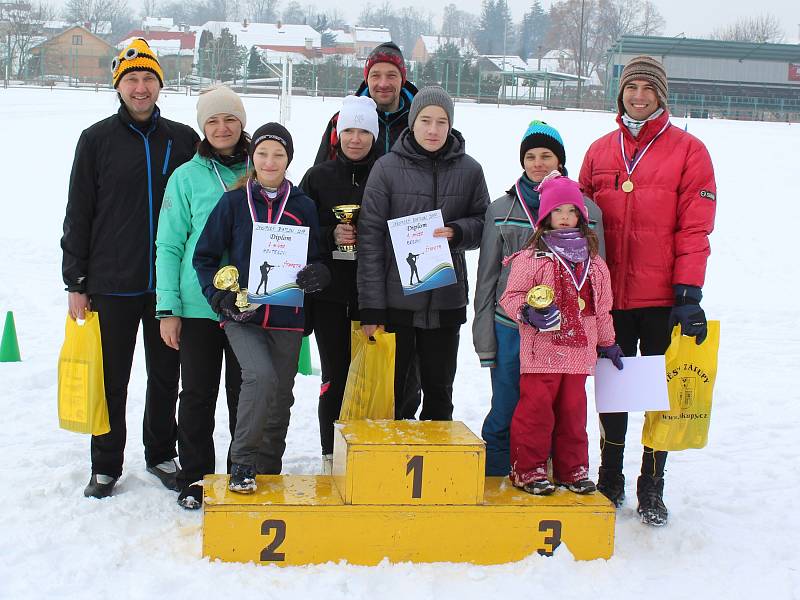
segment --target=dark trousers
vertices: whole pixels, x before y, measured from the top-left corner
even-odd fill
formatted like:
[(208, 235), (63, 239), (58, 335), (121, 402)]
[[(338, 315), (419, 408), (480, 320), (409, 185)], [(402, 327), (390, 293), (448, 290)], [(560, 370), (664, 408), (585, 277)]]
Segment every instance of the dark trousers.
[[(625, 356), (637, 356), (637, 349), (643, 356), (660, 355), (665, 353), (670, 343), (671, 332), (668, 325), (671, 307), (651, 307), (638, 309), (612, 311), (617, 343), (619, 344)], [(601, 466), (611, 469), (622, 471), (628, 419), (628, 413), (603, 413), (599, 415), (601, 427)], [(663, 477), (667, 452), (644, 447), (641, 474)]]
[[(178, 410), (178, 451), (181, 467), (176, 480), (181, 489), (215, 472), (215, 449), (213, 437), (215, 426), (215, 413), (221, 374), (223, 355), (225, 360), (225, 383), (231, 439), (235, 431), (237, 409), (241, 380), (240, 367), (223, 331), (218, 322), (204, 318), (182, 318), (180, 343), (181, 389)], [(230, 453), (228, 453), (228, 473), (230, 470)]]
[(453, 381), (456, 373), (460, 325), (455, 326), (426, 329), (404, 326), (390, 326), (386, 330), (396, 333), (395, 379), (395, 418), (400, 419), (414, 419), (417, 403), (408, 401), (409, 372), (414, 366), (415, 359), (418, 360), (422, 393), (422, 410), (419, 416), (420, 420), (452, 420), (453, 407), (452, 398)]
[(111, 432), (100, 436), (92, 436), (91, 447), (92, 473), (117, 477), (121, 476), (127, 431), (126, 426), (126, 409), (127, 393), (139, 325), (142, 324), (147, 378), (143, 427), (143, 441), (147, 466), (153, 466), (176, 457), (177, 428), (175, 418), (179, 373), (179, 354), (162, 343), (158, 321), (154, 318), (155, 294), (146, 294), (132, 297), (100, 295), (91, 296), (91, 306), (99, 315), (103, 360), (104, 382)]
[(318, 407), (318, 415), (322, 455), (333, 453), (333, 425), (340, 415), (344, 392), (350, 364), (351, 350), (351, 322), (347, 305), (330, 302), (315, 301), (312, 313), (314, 332), (320, 357), (322, 383)]
[(535, 481), (547, 479), (547, 459), (552, 455), (555, 481), (570, 483), (586, 478), (588, 474), (588, 438), (586, 430), (586, 394), (585, 390), (586, 374), (524, 373), (520, 377), (520, 397), (511, 421), (510, 438), (511, 480), (519, 486)]

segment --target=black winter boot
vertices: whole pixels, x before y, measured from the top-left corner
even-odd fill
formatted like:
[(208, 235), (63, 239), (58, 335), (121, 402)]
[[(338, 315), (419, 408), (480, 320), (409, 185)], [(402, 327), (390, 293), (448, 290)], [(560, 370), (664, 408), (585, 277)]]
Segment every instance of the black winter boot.
[(624, 474), (620, 471), (601, 466), (599, 469), (597, 489), (618, 508), (623, 505), (625, 498), (625, 479)]
[(108, 476), (100, 474), (93, 474), (90, 479), (90, 481), (84, 490), (84, 496), (101, 499), (110, 496), (118, 479)]
[(664, 481), (663, 477), (656, 477), (648, 475), (640, 475), (637, 482), (637, 493), (639, 505), (636, 511), (640, 514), (642, 523), (654, 526), (663, 526), (667, 524), (668, 516), (668, 511), (663, 501), (663, 495)]
[(229, 490), (234, 492), (248, 494), (256, 491), (256, 471), (255, 466), (233, 463), (229, 481)]
[(203, 496), (203, 487), (200, 481), (185, 487), (180, 493), (177, 500), (177, 503), (184, 508), (188, 510), (196, 510), (202, 508)]

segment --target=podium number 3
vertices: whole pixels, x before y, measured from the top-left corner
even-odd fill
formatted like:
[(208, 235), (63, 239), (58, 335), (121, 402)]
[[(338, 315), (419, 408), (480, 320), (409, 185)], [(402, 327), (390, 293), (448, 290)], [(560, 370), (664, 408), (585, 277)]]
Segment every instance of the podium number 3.
[(412, 489), (412, 498), (421, 498), (422, 492), (422, 482), (423, 460), (423, 456), (417, 455), (410, 458), (407, 464), (406, 475), (410, 474), (413, 470)]
[(553, 556), (555, 551), (561, 543), (562, 523), (557, 520), (542, 520), (539, 524), (539, 531), (551, 534), (543, 539), (546, 548), (541, 548), (537, 550), (538, 554), (544, 556)]
[(285, 553), (275, 552), (285, 540), (286, 532), (286, 522), (282, 520), (264, 520), (261, 526), (261, 535), (269, 535), (274, 528), (275, 536), (272, 542), (261, 551), (260, 557), (260, 561), (264, 562), (271, 561), (275, 561), (279, 562), (285, 560)]

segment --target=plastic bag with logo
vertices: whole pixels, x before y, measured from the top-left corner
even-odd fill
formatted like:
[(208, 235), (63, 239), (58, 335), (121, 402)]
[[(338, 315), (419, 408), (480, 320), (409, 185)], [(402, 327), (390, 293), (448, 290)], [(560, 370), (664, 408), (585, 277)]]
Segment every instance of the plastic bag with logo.
[(73, 432), (100, 435), (110, 432), (108, 411), (104, 389), (103, 365), (101, 339), (98, 312), (85, 311), (85, 321), (81, 324), (67, 316), (65, 330), (65, 339), (60, 353), (58, 367), (58, 411), (60, 427)]
[(340, 420), (345, 421), (369, 419), (373, 420), (394, 419), (394, 386), (395, 334), (387, 333), (380, 329), (369, 339), (363, 332), (358, 322), (353, 322), (351, 333), (351, 361), (340, 414)]
[(713, 391), (716, 376), (720, 331), (720, 321), (708, 321), (708, 336), (701, 345), (697, 345), (694, 338), (681, 335), (679, 325), (673, 329), (670, 345), (665, 355), (666, 373), (670, 403), (670, 411), (646, 412), (642, 437), (642, 443), (657, 450), (675, 451), (693, 448), (702, 448), (707, 444)]

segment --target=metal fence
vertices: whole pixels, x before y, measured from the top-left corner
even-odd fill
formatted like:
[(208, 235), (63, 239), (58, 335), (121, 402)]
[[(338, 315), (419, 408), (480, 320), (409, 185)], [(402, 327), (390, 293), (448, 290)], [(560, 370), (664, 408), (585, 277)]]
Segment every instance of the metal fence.
[[(416, 64), (409, 70), (408, 77), (420, 87), (431, 84), (441, 85), (455, 98), (466, 101), (516, 105), (528, 105), (553, 109), (616, 110), (616, 93), (585, 87), (579, 99), (575, 86), (555, 85), (545, 93), (525, 87), (523, 78), (505, 77), (504, 81), (497, 73), (482, 71), (463, 62), (433, 61), (425, 65)], [(683, 117), (800, 122), (800, 99), (775, 97), (735, 96), (707, 94), (669, 94), (670, 111), (675, 115)], [(294, 64), (292, 95), (343, 96), (353, 93), (363, 79), (363, 68), (332, 59), (322, 63)], [(105, 68), (99, 73), (95, 70), (90, 77), (80, 71), (80, 61), (70, 58), (54, 61), (45, 55), (29, 61), (22, 80), (13, 84), (102, 88), (111, 86), (110, 69)], [(281, 79), (266, 69), (251, 73), (246, 62), (241, 68), (239, 77), (225, 82), (241, 93), (280, 95)], [(211, 78), (167, 73), (167, 87), (192, 93), (214, 82)], [(110, 57), (99, 57), (96, 62), (110, 63)]]

